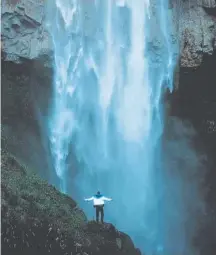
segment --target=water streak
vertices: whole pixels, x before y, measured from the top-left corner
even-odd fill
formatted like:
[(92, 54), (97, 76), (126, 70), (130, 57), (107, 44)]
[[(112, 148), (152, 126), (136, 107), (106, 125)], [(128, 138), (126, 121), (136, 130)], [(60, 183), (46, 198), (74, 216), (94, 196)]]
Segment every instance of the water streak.
[[(173, 70), (175, 63), (176, 49), (171, 41), (171, 16), (166, 1), (132, 0), (77, 1), (73, 0), (56, 0), (48, 4), (48, 26), (53, 38), (55, 58), (55, 76), (53, 96), (53, 107), (49, 124), (51, 147), (56, 172), (61, 181), (61, 191), (69, 193), (75, 190), (77, 198), (90, 217), (92, 217), (92, 210), (81, 201), (83, 197), (90, 195), (99, 189), (108, 195), (113, 197), (115, 202), (106, 207), (106, 219), (112, 221), (119, 228), (129, 233), (140, 246), (141, 244), (147, 255), (157, 251), (168, 255), (163, 239), (163, 222), (160, 209), (163, 192), (163, 167), (161, 163), (160, 138), (163, 131), (163, 106), (160, 100), (166, 88), (172, 91), (173, 79)], [(68, 169), (68, 161), (72, 150), (76, 157), (78, 168), (72, 183), (67, 182), (68, 173), (73, 170)]]

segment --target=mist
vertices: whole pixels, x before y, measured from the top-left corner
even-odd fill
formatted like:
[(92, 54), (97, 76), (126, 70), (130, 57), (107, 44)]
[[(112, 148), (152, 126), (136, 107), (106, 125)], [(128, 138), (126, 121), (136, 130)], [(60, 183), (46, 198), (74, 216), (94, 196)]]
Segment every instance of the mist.
[(169, 117), (166, 126), (163, 143), (164, 187), (163, 207), (162, 212), (164, 212), (163, 216), (164, 224), (164, 241), (168, 249), (168, 254), (199, 254), (196, 240), (201, 228), (203, 227), (203, 221), (206, 216), (205, 194), (206, 190), (204, 184), (207, 165), (207, 156), (201, 151), (196, 148), (196, 142), (198, 135), (190, 122), (181, 120), (174, 117)]
[(173, 25), (174, 15), (167, 1), (102, 1), (93, 1), (57, 0), (47, 5), (47, 26), (52, 36), (54, 48), (54, 66), (55, 74), (53, 86), (53, 101), (47, 127), (54, 168), (60, 182), (59, 189), (63, 192), (69, 194), (77, 200), (90, 219), (93, 219), (93, 207), (83, 201), (83, 197), (92, 196), (98, 189), (105, 195), (113, 198), (113, 202), (105, 207), (105, 220), (112, 223), (119, 229), (128, 233), (139, 248), (147, 255), (157, 254), (172, 255), (188, 254), (196, 255), (196, 251), (193, 247), (193, 240), (199, 216), (204, 213), (204, 206), (200, 195), (203, 159), (194, 149), (192, 142), (195, 136), (193, 128), (178, 120), (166, 119), (165, 105), (162, 99), (166, 90), (172, 93), (174, 89), (173, 77), (178, 58), (178, 39), (173, 40), (176, 31)]

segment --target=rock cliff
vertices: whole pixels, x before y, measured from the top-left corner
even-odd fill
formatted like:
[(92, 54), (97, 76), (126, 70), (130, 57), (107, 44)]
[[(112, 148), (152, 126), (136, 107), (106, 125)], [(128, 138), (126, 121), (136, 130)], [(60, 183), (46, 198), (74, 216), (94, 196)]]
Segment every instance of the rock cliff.
[(22, 58), (29, 59), (33, 59), (37, 58), (41, 55), (47, 54), (51, 50), (52, 46), (49, 35), (46, 30), (44, 24), (44, 8), (45, 8), (43, 0), (36, 1), (26, 0), (28, 1), (16, 0), (3, 0), (1, 4), (2, 4), (2, 14), (1, 12), (2, 20), (2, 50), (5, 56), (5, 60), (12, 61), (18, 63), (20, 62)]
[(192, 68), (200, 66), (202, 63), (205, 55), (212, 55), (216, 48), (216, 5), (214, 0), (210, 0), (200, 1), (193, 0), (191, 1), (181, 1), (181, 7), (182, 5), (180, 16), (180, 32), (181, 49), (180, 51), (181, 59), (180, 63), (182, 67), (187, 67)]
[(129, 236), (117, 230), (113, 225), (106, 223), (102, 225), (94, 222), (88, 222), (82, 210), (77, 206), (76, 202), (66, 195), (62, 194), (53, 187), (33, 173), (31, 169), (27, 169), (16, 157), (4, 151), (2, 153), (2, 182), (1, 189), (2, 199), (1, 203), (2, 219), (1, 231), (2, 245), (2, 254), (7, 255), (23, 254), (21, 255), (35, 254), (48, 255), (46, 254), (67, 255), (71, 254), (78, 255), (111, 255), (141, 255), (140, 251), (134, 247), (134, 245)]
[[(44, 55), (51, 55), (52, 49), (52, 41), (45, 25), (45, 0), (39, 0), (35, 1), (31, 0), (2, 0), (2, 50), (4, 54), (5, 60), (16, 62), (20, 62), (23, 58), (34, 59)], [(174, 35), (173, 42), (179, 41), (180, 59), (180, 65), (183, 67), (187, 67), (192, 68), (200, 66), (205, 55), (212, 55), (216, 47), (216, 5), (214, 0), (174, 0), (170, 2), (170, 8), (174, 15), (174, 23), (177, 33)], [(87, 6), (86, 10), (88, 17), (84, 23), (85, 35), (93, 38), (94, 27), (98, 25), (92, 17), (91, 8)], [(160, 43), (160, 38), (152, 37), (149, 43), (153, 45)], [(90, 5), (89, 3), (85, 3), (85, 5)]]
[[(2, 225), (4, 254), (19, 254), (14, 248), (26, 247), (23, 255), (32, 253), (39, 242), (41, 254), (46, 254), (50, 250), (54, 254), (66, 254), (72, 251), (75, 254), (106, 254), (101, 251), (107, 250), (112, 254), (140, 254), (135, 249), (129, 237), (119, 232), (111, 225), (98, 226), (93, 223), (87, 223), (84, 213), (79, 210), (74, 201), (58, 192), (51, 186), (26, 170), (30, 169), (34, 172), (38, 172), (43, 179), (50, 180), (55, 184), (51, 160), (49, 162), (48, 143), (43, 128), (49, 110), (52, 79), (53, 75), (50, 61), (53, 51), (51, 38), (46, 28), (44, 0), (2, 0), (2, 36), (1, 40), (2, 62), (2, 146), (8, 153), (3, 154), (2, 179), (2, 206), (3, 220)], [(170, 97), (170, 114), (178, 117), (183, 120), (187, 119), (192, 123), (198, 133), (198, 141), (207, 154), (209, 165), (207, 177), (207, 184), (209, 188), (208, 201), (209, 208), (208, 225), (201, 238), (203, 250), (201, 254), (214, 254), (216, 233), (214, 228), (215, 224), (215, 193), (216, 124), (216, 74), (216, 0), (170, 0), (170, 6), (174, 14), (174, 23), (177, 33), (173, 35), (173, 42), (178, 41), (180, 54), (179, 65), (177, 69), (176, 91)], [(91, 37), (94, 21), (89, 18), (85, 26), (85, 35)], [(162, 47), (157, 37), (152, 36), (148, 41), (154, 50), (158, 44)], [(38, 189), (45, 191), (47, 195), (35, 193)], [(73, 223), (78, 224), (72, 229)], [(22, 239), (22, 243), (16, 241)], [(209, 231), (213, 234), (208, 236)], [(62, 207), (61, 211), (56, 209)], [(48, 155), (45, 159), (44, 155)], [(36, 199), (36, 203), (32, 202)]]

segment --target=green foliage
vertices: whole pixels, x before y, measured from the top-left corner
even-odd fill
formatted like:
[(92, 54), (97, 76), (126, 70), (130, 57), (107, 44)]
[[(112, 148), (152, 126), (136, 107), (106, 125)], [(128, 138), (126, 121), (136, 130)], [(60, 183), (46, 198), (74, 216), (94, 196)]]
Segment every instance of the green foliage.
[[(38, 244), (41, 248), (41, 254), (47, 254), (48, 250), (54, 254), (66, 254), (65, 252), (84, 252), (80, 254), (117, 255), (141, 255), (134, 248), (133, 244), (129, 237), (124, 234), (117, 231), (113, 225), (109, 224), (98, 224), (94, 221), (88, 222), (82, 210), (78, 208), (76, 202), (68, 196), (61, 193), (45, 181), (40, 178), (29, 169), (26, 169), (16, 157), (3, 151), (2, 154), (2, 183), (1, 187), (2, 193), (2, 231), (4, 254), (9, 255), (18, 254), (19, 249), (23, 252), (23, 248), (27, 246), (28, 250), (23, 255), (33, 254), (37, 250)], [(17, 241), (24, 237), (25, 241)], [(18, 244), (19, 248), (13, 246)], [(52, 246), (52, 250), (47, 249)], [(64, 251), (63, 246), (67, 249)]]
[(3, 209), (6, 214), (11, 216), (19, 221), (24, 219), (20, 216), (24, 214), (27, 221), (28, 217), (37, 221), (37, 219), (50, 222), (52, 224), (56, 227), (71, 234), (78, 228), (84, 225), (86, 221), (86, 217), (82, 211), (77, 209), (77, 205), (76, 202), (66, 195), (62, 194), (49, 184), (27, 169), (13, 156), (2, 151), (2, 199), (4, 200)]

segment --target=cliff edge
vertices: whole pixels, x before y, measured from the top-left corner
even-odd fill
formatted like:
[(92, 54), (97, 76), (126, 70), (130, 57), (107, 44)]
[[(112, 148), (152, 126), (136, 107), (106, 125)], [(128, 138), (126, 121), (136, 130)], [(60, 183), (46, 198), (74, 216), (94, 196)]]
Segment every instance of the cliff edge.
[(141, 255), (140, 251), (134, 247), (134, 245), (129, 236), (119, 231), (111, 224), (106, 223), (102, 225), (94, 222), (88, 222), (86, 217), (82, 210), (78, 207), (75, 201), (68, 196), (61, 193), (52, 186), (32, 172), (24, 167), (15, 156), (2, 151), (2, 181), (1, 185), (2, 199), (2, 204), (1, 208), (2, 214), (2, 254), (7, 255), (20, 254), (24, 255), (35, 254), (46, 255), (44, 254), (61, 255), (71, 254), (78, 255), (109, 255)]

